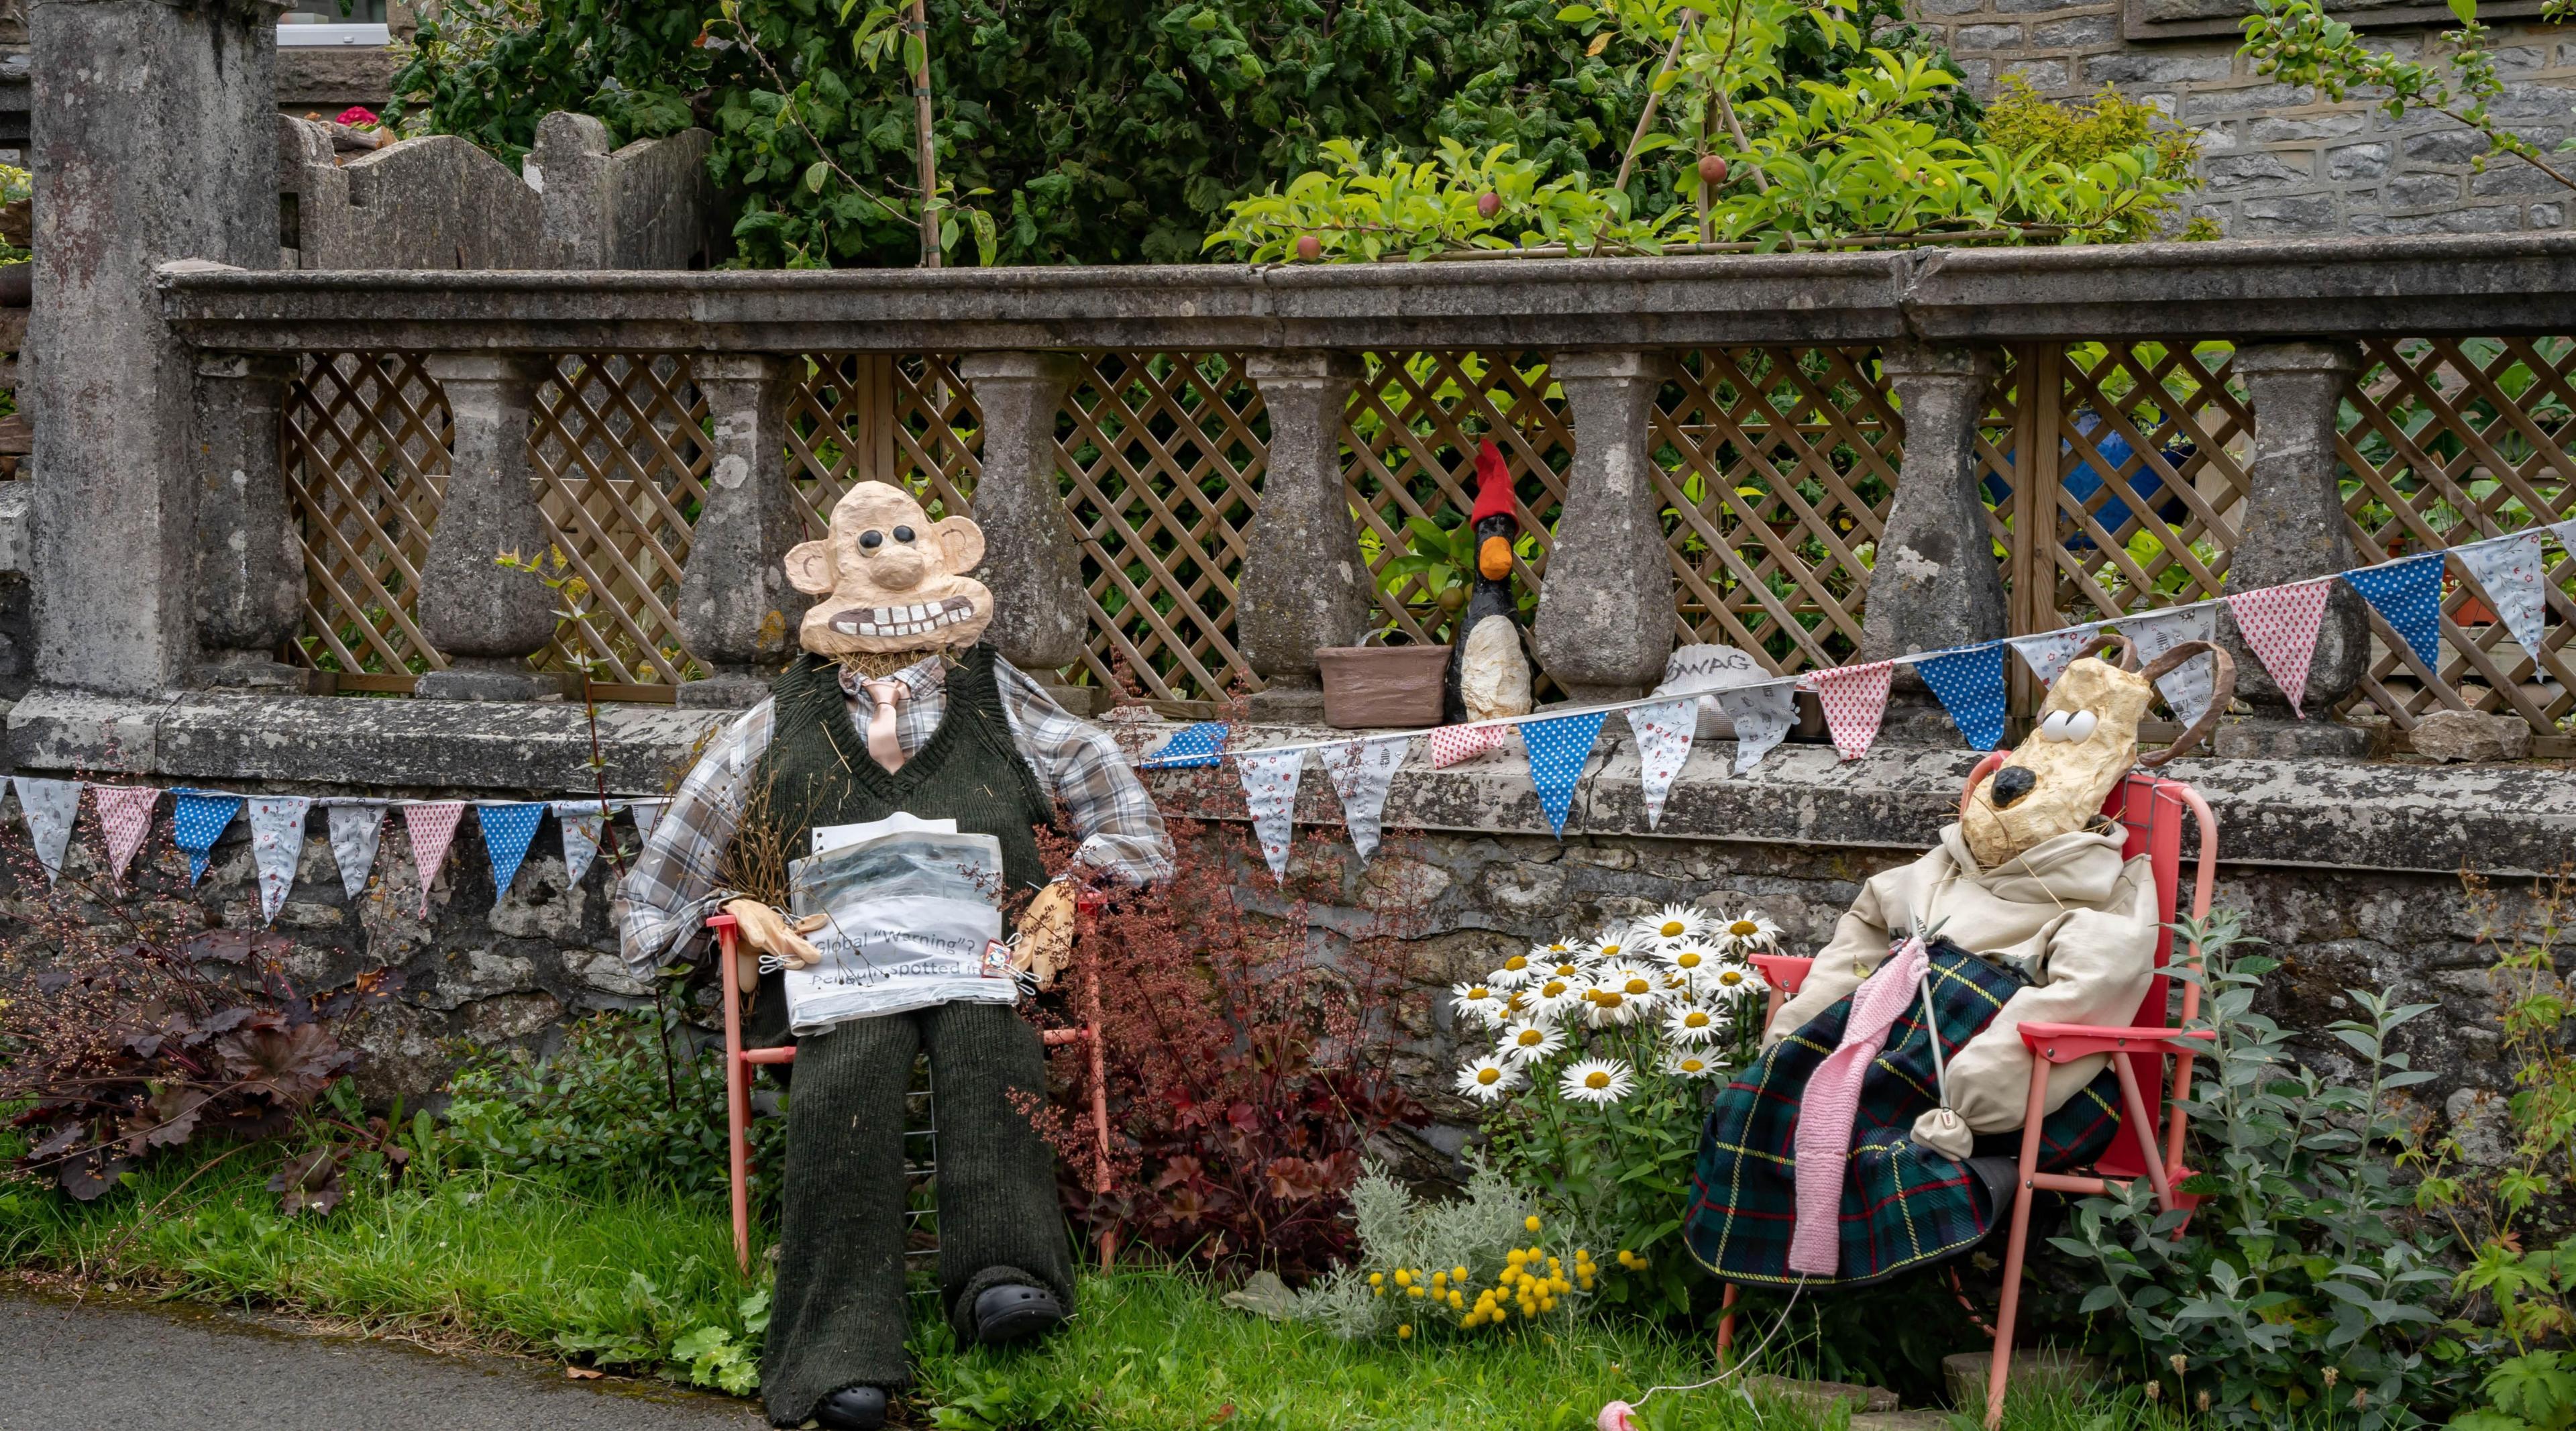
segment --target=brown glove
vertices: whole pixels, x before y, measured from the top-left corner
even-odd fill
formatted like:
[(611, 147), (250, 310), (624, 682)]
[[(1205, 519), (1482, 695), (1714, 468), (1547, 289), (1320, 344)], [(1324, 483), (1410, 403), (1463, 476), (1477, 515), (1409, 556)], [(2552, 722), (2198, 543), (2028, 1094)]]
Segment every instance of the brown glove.
[(1074, 886), (1061, 880), (1040, 890), (1020, 917), (1012, 961), (1015, 968), (1032, 975), (1041, 989), (1050, 986), (1060, 970), (1069, 963), (1075, 928), (1076, 903)]
[(746, 898), (727, 901), (722, 910), (738, 922), (737, 967), (738, 987), (748, 991), (757, 981), (759, 955), (776, 955), (790, 967), (804, 968), (820, 962), (820, 953), (803, 936), (829, 925), (829, 915), (817, 914), (793, 921), (760, 901)]

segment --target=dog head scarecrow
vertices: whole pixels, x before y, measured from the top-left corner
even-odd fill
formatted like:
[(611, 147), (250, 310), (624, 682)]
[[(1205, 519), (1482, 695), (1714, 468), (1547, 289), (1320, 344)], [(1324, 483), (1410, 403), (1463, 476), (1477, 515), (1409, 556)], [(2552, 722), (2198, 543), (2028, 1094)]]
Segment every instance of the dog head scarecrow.
[[(1981, 868), (1995, 869), (2047, 839), (2090, 827), (2114, 788), (2136, 766), (2156, 767), (2186, 751), (2212, 728), (2232, 697), (2235, 666), (2226, 651), (2203, 641), (2176, 646), (2143, 671), (2134, 670), (2135, 649), (2124, 637), (2112, 638), (2124, 651), (2121, 665), (2090, 657), (2073, 661), (2047, 693), (2036, 728), (1991, 779), (1976, 786), (1962, 817), (1962, 834)], [(2141, 757), (2138, 748), (2138, 728), (2154, 697), (2156, 680), (2202, 654), (2214, 657), (2216, 668), (2214, 697), (2200, 719), (2164, 750)]]
[(817, 598), (801, 622), (802, 647), (818, 655), (840, 657), (961, 648), (975, 643), (992, 620), (995, 602), (989, 589), (966, 575), (984, 558), (984, 536), (973, 521), (956, 515), (932, 522), (918, 501), (901, 488), (870, 480), (854, 486), (832, 509), (827, 537), (791, 547), (782, 564), (795, 588)]

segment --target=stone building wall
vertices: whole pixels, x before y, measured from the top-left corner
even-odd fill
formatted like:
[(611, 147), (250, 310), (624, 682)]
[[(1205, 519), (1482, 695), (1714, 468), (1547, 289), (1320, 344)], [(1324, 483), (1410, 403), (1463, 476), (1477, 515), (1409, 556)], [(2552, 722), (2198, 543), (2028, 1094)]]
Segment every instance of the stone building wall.
[[(1912, 16), (1945, 39), (1980, 95), (1991, 96), (2004, 76), (2020, 76), (2049, 98), (2080, 98), (2109, 87), (2156, 107), (2202, 137), (2204, 189), (2187, 211), (2212, 218), (2232, 238), (2477, 233), (2566, 227), (2576, 196), (2519, 160), (2500, 159), (2478, 172), (2470, 161), (2484, 146), (2469, 130), (2439, 115), (2417, 110), (2393, 122), (2359, 94), (2341, 101), (2261, 78), (2236, 53), (2242, 34), (2233, 15), (2251, 7), (2219, 0), (1909, 0)], [(2548, 151), (2570, 135), (2576, 97), (2576, 26), (2497, 18), (2535, 10), (2535, 5), (2488, 5), (2481, 12), (2495, 28), (2494, 49), (2508, 92), (2492, 108), (2507, 128)], [(2439, 47), (2445, 16), (2437, 21), (2369, 32), (2367, 43), (2412, 58)]]

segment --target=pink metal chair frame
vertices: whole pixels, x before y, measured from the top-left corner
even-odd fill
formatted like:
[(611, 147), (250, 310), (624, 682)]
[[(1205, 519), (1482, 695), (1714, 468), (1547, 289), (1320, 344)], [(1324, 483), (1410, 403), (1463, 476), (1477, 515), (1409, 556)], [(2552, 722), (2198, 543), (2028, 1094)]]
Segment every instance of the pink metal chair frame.
[[(2183, 1033), (2168, 1018), (2170, 978), (2157, 975), (2128, 1026), (2025, 1023), (2018, 1032), (2034, 1056), (2020, 1155), (2018, 1196), (2012, 1210), (1988, 1388), (1985, 1424), (1991, 1429), (2001, 1424), (2029, 1232), (2032, 1192), (2039, 1190), (2094, 1195), (2144, 1175), (2165, 1210), (2188, 1210), (2195, 1200), (2177, 1189), (2191, 1175), (2182, 1162), (2188, 1122), (2181, 1102), (2188, 1095), (2193, 1058), (2212, 1041), (2209, 1033)], [(2105, 802), (2104, 813), (2126, 827), (2125, 856), (2150, 855), (2160, 911), (2179, 911), (2183, 815), (2197, 823), (2198, 849), (2189, 907), (2191, 920), (2206, 918), (2214, 891), (2217, 840), (2216, 817), (2198, 792), (2183, 782), (2132, 772)], [(2134, 1136), (2114, 1142), (2087, 1175), (2044, 1173), (2037, 1168), (2049, 1068), (2096, 1054), (2111, 1054), (2123, 1103), (2123, 1125)], [(1752, 959), (1767, 984), (1766, 1017), (1801, 986), (1813, 960), (1766, 954)], [(1975, 787), (2004, 763), (2007, 753), (1995, 751), (1979, 763), (1965, 782), (1960, 803), (1963, 816)], [(2179, 1017), (2182, 1026), (2198, 1017), (2199, 985), (2185, 980)], [(2155, 950), (2155, 967), (2165, 969), (2172, 961), (2174, 934), (2170, 926), (2160, 931)], [(1731, 1349), (1735, 1327), (1731, 1309), (1721, 1321), (1717, 1345), (1722, 1357)], [(2142, 1090), (2152, 1084), (2164, 1092), (2162, 1125), (2149, 1111)], [(2199, 970), (2201, 953), (2195, 945), (2184, 954), (2186, 967)], [(1728, 1286), (1723, 1304), (1732, 1309), (1738, 1288)], [(2168, 1057), (2174, 1061), (2169, 1082), (2160, 1066)]]
[[(718, 935), (723, 1009), (731, 1212), (738, 1262), (747, 1273), (750, 1263), (748, 1181), (749, 1080), (753, 1066), (792, 1064), (797, 1053), (793, 1045), (775, 1048), (745, 1048), (741, 1031), (742, 1002), (737, 969), (737, 921), (727, 914), (709, 917), (706, 925)], [(1100, 1007), (1096, 965), (1079, 958), (1076, 998), (1084, 1020), (1080, 1026), (1042, 1030), (1042, 1043), (1051, 1048), (1081, 1043), (1088, 1051), (1091, 1113), (1097, 1156), (1093, 1192), (1104, 1195), (1112, 1190), (1109, 1170), (1110, 1136), (1104, 1077), (1104, 1053), (1099, 1033)], [(1106, 1271), (1115, 1259), (1115, 1228), (1104, 1226), (1098, 1237), (1100, 1265)], [(1081, 904), (1085, 921), (1098, 902), (1087, 894)]]

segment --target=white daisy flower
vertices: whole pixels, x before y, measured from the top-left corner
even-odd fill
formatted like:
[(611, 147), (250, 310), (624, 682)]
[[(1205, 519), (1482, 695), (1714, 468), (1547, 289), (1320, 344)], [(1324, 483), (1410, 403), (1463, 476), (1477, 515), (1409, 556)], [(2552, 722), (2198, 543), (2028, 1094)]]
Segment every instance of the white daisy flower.
[(1523, 988), (1540, 969), (1530, 954), (1515, 954), (1506, 960), (1504, 964), (1487, 976), (1487, 983), (1494, 987), (1507, 990)]
[(1657, 991), (1651, 989), (1643, 996), (1628, 994), (1629, 980), (1612, 981), (1606, 978), (1587, 989), (1583, 997), (1588, 1005), (1587, 1019), (1594, 1028), (1627, 1026), (1651, 1015)]
[(1599, 939), (1584, 947), (1580, 952), (1585, 961), (1595, 966), (1616, 964), (1637, 959), (1649, 952), (1635, 931), (1625, 926), (1615, 926), (1606, 930)]
[(1632, 962), (1607, 968), (1595, 974), (1594, 987), (1598, 990), (1620, 994), (1627, 999), (1651, 1005), (1662, 1001), (1668, 992), (1663, 973), (1641, 962)]
[(1760, 990), (1762, 986), (1758, 977), (1748, 968), (1731, 961), (1712, 969), (1699, 983), (1700, 992), (1706, 997), (1721, 1000), (1732, 1000)]
[(1501, 1027), (1507, 1007), (1505, 997), (1489, 985), (1474, 983), (1461, 983), (1453, 986), (1453, 1011), (1461, 1021), (1488, 1029)]
[(1734, 949), (1740, 952), (1767, 952), (1776, 946), (1780, 931), (1777, 925), (1759, 912), (1748, 909), (1733, 919), (1717, 925), (1714, 932), (1724, 937)]
[(1655, 914), (1640, 921), (1640, 929), (1662, 946), (1696, 942), (1703, 937), (1707, 929), (1708, 917), (1704, 911), (1686, 905), (1668, 904)]
[(1696, 985), (1705, 973), (1726, 960), (1726, 956), (1702, 943), (1692, 941), (1666, 944), (1657, 951), (1657, 957), (1674, 972)]
[(1708, 1077), (1717, 1072), (1718, 1068), (1713, 1058), (1703, 1051), (1684, 1049), (1669, 1053), (1663, 1063), (1664, 1070), (1671, 1075), (1688, 1079), (1696, 1079)]
[(1674, 1043), (1694, 1046), (1708, 1043), (1725, 1033), (1728, 1021), (1724, 1014), (1693, 1004), (1676, 1006), (1667, 1016), (1664, 1025), (1665, 1036)]
[(1551, 1057), (1565, 1046), (1565, 1036), (1559, 1029), (1539, 1022), (1526, 1021), (1510, 1025), (1503, 1030), (1497, 1052), (1515, 1067), (1525, 1067)]
[(1582, 995), (1589, 982), (1577, 977), (1546, 973), (1519, 992), (1530, 1003), (1529, 1018), (1535, 1022), (1552, 1022), (1583, 1006)]
[(1489, 1054), (1471, 1061), (1459, 1070), (1454, 1084), (1458, 1093), (1482, 1102), (1493, 1102), (1518, 1088), (1523, 1080), (1521, 1074), (1497, 1055)]
[(1622, 1059), (1584, 1059), (1572, 1064), (1560, 1079), (1558, 1092), (1565, 1098), (1604, 1106), (1619, 1103), (1635, 1088), (1634, 1070)]

